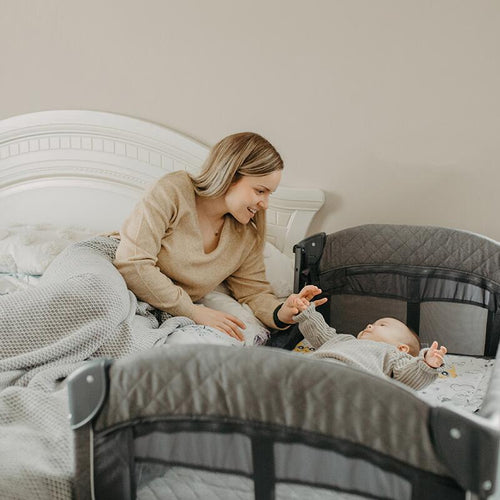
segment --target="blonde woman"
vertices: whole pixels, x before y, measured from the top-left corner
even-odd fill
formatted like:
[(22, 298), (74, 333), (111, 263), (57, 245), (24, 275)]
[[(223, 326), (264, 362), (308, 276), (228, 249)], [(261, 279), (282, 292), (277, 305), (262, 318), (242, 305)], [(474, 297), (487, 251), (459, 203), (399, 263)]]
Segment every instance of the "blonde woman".
[[(243, 303), (247, 303), (259, 319), (270, 328), (284, 328), (293, 323), (293, 316), (298, 313), (292, 296), (283, 304), (275, 297), (265, 276), (263, 253), (265, 226), (265, 212), (268, 207), (269, 197), (276, 189), (281, 179), (283, 162), (279, 154), (267, 140), (255, 133), (238, 133), (224, 138), (213, 147), (199, 176), (191, 176), (183, 171), (170, 173), (158, 180), (135, 207), (120, 231), (120, 240), (114, 263), (124, 278), (129, 289), (140, 299), (161, 310), (177, 316), (185, 316), (200, 324), (213, 327), (239, 340), (244, 339), (241, 331), (245, 324), (233, 315), (194, 303), (225, 280), (234, 298)], [(317, 287), (307, 287), (298, 295), (308, 301), (319, 292)]]

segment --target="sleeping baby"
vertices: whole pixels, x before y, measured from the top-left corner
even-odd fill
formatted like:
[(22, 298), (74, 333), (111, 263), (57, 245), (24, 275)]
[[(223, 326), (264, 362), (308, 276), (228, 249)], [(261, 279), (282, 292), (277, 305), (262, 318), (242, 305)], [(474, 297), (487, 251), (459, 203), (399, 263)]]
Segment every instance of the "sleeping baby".
[(327, 299), (320, 299), (311, 304), (307, 300), (296, 298), (296, 306), (299, 312), (293, 319), (298, 322), (300, 331), (316, 350), (310, 355), (316, 358), (333, 359), (383, 377), (387, 376), (403, 383), (414, 389), (421, 389), (433, 382), (438, 375), (437, 368), (442, 367), (447, 350), (445, 346), (438, 347), (438, 343), (434, 340), (430, 348), (421, 350), (419, 338), (402, 322), (394, 318), (382, 318), (367, 326), (355, 337), (348, 334), (337, 334), (335, 329), (328, 325), (321, 314), (315, 310), (316, 305), (324, 304)]

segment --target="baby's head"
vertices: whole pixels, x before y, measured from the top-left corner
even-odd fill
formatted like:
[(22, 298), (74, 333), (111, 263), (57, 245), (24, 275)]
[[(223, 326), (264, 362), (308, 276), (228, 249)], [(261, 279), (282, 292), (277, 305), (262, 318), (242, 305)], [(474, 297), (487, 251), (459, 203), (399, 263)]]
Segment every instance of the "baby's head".
[(413, 356), (417, 356), (420, 351), (420, 342), (417, 335), (403, 323), (397, 319), (388, 317), (389, 318), (381, 318), (372, 324), (368, 324), (356, 337), (361, 340), (369, 340), (387, 343), (393, 345), (399, 350), (408, 353)]

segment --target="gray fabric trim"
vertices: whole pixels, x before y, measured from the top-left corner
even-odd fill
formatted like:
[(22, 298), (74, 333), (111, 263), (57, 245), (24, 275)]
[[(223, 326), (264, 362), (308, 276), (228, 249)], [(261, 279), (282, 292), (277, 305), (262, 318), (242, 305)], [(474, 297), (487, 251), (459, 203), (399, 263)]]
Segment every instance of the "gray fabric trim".
[(329, 450), (323, 450), (300, 444), (275, 443), (274, 447), (275, 453), (275, 472), (277, 481), (291, 481), (318, 484), (355, 492), (368, 494), (378, 497), (396, 498), (400, 500), (411, 499), (412, 489), (410, 482), (402, 477), (384, 470), (367, 461), (361, 459), (348, 457)]
[(472, 284), (443, 279), (433, 278), (428, 278), (420, 282), (420, 297), (424, 300), (439, 300), (443, 301), (447, 300), (455, 302), (469, 303), (485, 307), (493, 310), (497, 307), (494, 302), (494, 296), (490, 291), (478, 286)]
[(460, 271), (484, 278), (500, 285), (500, 245), (495, 241), (480, 235), (460, 230), (427, 226), (372, 224), (350, 228), (328, 235), (320, 264), (320, 272), (340, 267), (372, 264), (418, 266)]
[(407, 276), (412, 274), (410, 269), (407, 270), (408, 275), (398, 269), (388, 269), (383, 272), (376, 268), (368, 267), (361, 269), (347, 269), (342, 277), (335, 271), (326, 271), (321, 275), (319, 285), (325, 292), (335, 294), (341, 293), (346, 294), (369, 295), (402, 300), (434, 301), (449, 301), (474, 304), (492, 310), (496, 310), (495, 296), (489, 291), (476, 285), (445, 278), (427, 277), (425, 275), (415, 278), (418, 282), (417, 292), (410, 284), (415, 280)]
[(172, 433), (153, 432), (147, 435), (139, 437), (134, 440), (135, 458), (141, 460), (155, 460), (175, 464), (191, 465), (206, 468), (228, 471), (235, 471), (248, 475), (253, 473), (251, 446), (250, 437), (237, 433), (195, 432), (184, 431)]

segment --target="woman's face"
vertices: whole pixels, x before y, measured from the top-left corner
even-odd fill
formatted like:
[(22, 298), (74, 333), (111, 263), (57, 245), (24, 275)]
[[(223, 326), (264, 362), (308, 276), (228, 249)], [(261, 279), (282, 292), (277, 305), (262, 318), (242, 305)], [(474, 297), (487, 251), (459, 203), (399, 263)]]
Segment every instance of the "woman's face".
[(255, 177), (251, 176), (244, 176), (230, 186), (225, 195), (225, 202), (229, 213), (239, 222), (243, 224), (247, 224), (259, 210), (266, 210), (268, 206), (270, 194), (275, 191), (279, 184), (281, 179), (281, 170), (277, 170), (267, 175)]

